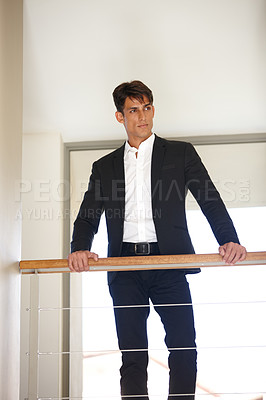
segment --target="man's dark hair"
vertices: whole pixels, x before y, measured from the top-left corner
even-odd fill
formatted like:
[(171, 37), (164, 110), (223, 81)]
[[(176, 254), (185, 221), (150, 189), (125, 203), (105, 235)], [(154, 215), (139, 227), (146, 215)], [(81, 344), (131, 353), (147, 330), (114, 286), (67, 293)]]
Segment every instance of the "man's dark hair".
[(127, 97), (136, 99), (141, 102), (145, 101), (144, 100), (144, 96), (148, 98), (150, 104), (153, 104), (153, 96), (152, 92), (145, 84), (140, 81), (136, 80), (132, 81), (123, 83), (116, 87), (114, 91), (113, 92), (113, 96), (114, 102), (118, 112), (119, 112), (123, 113), (124, 105)]

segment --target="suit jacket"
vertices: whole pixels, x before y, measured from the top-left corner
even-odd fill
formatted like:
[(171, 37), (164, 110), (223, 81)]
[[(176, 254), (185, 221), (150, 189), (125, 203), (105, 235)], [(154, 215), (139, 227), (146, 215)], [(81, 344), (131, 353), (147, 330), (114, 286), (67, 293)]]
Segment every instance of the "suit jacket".
[[(199, 156), (192, 145), (186, 142), (166, 140), (157, 136), (155, 138), (152, 156), (151, 175), (152, 209), (156, 233), (161, 254), (184, 254), (195, 253), (188, 231), (185, 212), (185, 199), (187, 190), (191, 191), (207, 219), (220, 246), (230, 241), (240, 243), (231, 219), (219, 194), (211, 180)], [(101, 215), (105, 210), (108, 236), (108, 256), (113, 257), (120, 256), (123, 238), (125, 202), (124, 155), (124, 145), (116, 150), (100, 159), (93, 164), (92, 171), (87, 192), (86, 192), (74, 225), (73, 238), (71, 245), (71, 251), (84, 250), (90, 250), (94, 235), (97, 231)], [(198, 268), (186, 272), (199, 272)]]

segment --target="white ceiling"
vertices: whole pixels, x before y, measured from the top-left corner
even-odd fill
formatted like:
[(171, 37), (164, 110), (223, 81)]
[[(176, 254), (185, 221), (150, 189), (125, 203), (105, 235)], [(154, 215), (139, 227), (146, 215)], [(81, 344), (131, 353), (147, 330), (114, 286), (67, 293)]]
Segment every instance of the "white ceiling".
[(162, 136), (175, 136), (266, 132), (266, 0), (144, 0), (24, 0), (24, 133), (61, 132), (64, 141), (110, 140), (124, 138), (124, 130), (115, 120), (112, 93), (115, 86), (124, 81), (135, 79), (143, 80), (153, 91), (155, 99), (155, 131)]

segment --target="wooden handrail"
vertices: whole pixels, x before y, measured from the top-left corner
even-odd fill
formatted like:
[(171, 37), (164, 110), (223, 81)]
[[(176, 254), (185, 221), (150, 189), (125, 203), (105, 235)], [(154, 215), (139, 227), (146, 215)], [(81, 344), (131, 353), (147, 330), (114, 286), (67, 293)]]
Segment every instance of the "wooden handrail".
[[(189, 269), (207, 267), (216, 267), (229, 266), (222, 261), (222, 257), (218, 254), (188, 254), (184, 255), (171, 255), (149, 256), (121, 257), (116, 257), (100, 258), (96, 263), (93, 259), (89, 259), (89, 271), (115, 271), (136, 270), (159, 269)], [(70, 272), (68, 265), (68, 261), (65, 259), (55, 259), (53, 260), (24, 260), (19, 262), (19, 267), (22, 274), (43, 273), (53, 273)], [(266, 265), (266, 251), (260, 252), (248, 252), (245, 260), (236, 264), (237, 266), (242, 265)]]

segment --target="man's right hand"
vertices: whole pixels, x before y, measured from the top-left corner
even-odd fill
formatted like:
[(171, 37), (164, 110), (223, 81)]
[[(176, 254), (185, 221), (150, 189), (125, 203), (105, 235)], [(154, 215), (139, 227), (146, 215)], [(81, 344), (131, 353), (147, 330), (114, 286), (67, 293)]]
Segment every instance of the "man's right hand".
[(94, 261), (98, 261), (98, 254), (92, 252), (85, 250), (87, 251), (77, 251), (70, 254), (69, 253), (68, 260), (68, 265), (71, 271), (74, 272), (78, 272), (89, 271), (89, 263), (88, 261), (91, 257)]

